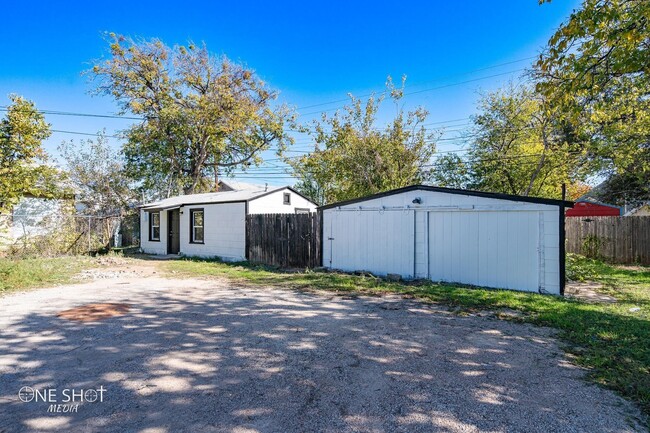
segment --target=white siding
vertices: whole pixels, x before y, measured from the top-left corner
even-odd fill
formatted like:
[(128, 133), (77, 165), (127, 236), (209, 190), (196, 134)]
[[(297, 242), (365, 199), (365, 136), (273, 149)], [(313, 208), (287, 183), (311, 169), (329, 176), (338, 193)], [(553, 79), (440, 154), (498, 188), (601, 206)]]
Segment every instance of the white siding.
[[(557, 206), (419, 190), (383, 197), (323, 211), (323, 262), (325, 266), (348, 271), (364, 270), (380, 275), (396, 273), (406, 278), (428, 278), (434, 280), (537, 292), (540, 288), (551, 293), (559, 294), (559, 210)], [(412, 203), (415, 198), (421, 198), (422, 204)]]
[[(230, 261), (245, 260), (245, 243), (246, 235), (245, 230), (246, 204), (244, 200), (239, 202), (184, 205), (180, 207), (180, 226), (179, 230), (180, 254), (189, 256), (210, 257), (217, 257)], [(264, 213), (294, 213), (296, 209), (307, 209), (314, 212), (317, 206), (289, 189), (285, 188), (248, 202), (249, 214)], [(141, 247), (144, 252), (150, 254), (167, 254), (167, 244), (169, 231), (167, 221), (167, 210), (161, 210), (160, 242), (149, 241), (149, 213), (141, 210)], [(203, 209), (205, 225), (204, 230), (204, 244), (190, 243), (190, 213), (191, 209)], [(290, 205), (284, 205), (284, 193), (290, 193)]]
[(530, 291), (539, 291), (539, 269), (538, 236), (539, 220), (537, 211), (509, 211), (505, 212), (493, 211), (463, 211), (459, 212), (429, 212), (429, 278), (435, 281), (459, 282), (474, 285)]
[[(24, 236), (34, 236), (45, 235), (53, 232), (66, 218), (70, 218), (70, 212), (66, 213), (65, 208), (70, 201), (55, 199), (48, 199), (32, 197), (24, 197), (13, 207), (12, 216), (8, 224), (11, 228), (9, 235), (11, 239), (17, 239)], [(4, 217), (0, 222), (4, 224), (6, 216), (2, 216)]]
[[(249, 203), (249, 214), (276, 213), (295, 213), (295, 209), (308, 209), (312, 212), (316, 212), (316, 205), (290, 190), (285, 188), (256, 199), (251, 200)], [(285, 205), (283, 201), (284, 197), (284, 193), (290, 194), (290, 205)]]
[(162, 255), (167, 254), (167, 235), (168, 231), (167, 224), (167, 211), (160, 211), (160, 241), (149, 241), (149, 212), (142, 211), (140, 216), (141, 220), (140, 229), (141, 227), (141, 248), (144, 253), (149, 254), (155, 254)]
[[(180, 224), (180, 250), (183, 255), (206, 257), (218, 257), (228, 261), (236, 261), (245, 260), (245, 203), (229, 203), (185, 206), (181, 207)], [(190, 209), (204, 209), (204, 244), (199, 244), (190, 243)]]
[(323, 260), (325, 266), (346, 271), (367, 271), (378, 275), (395, 274), (402, 275), (407, 278), (412, 278), (414, 273), (414, 227), (413, 212), (330, 212), (326, 211), (324, 215), (323, 242), (324, 253)]

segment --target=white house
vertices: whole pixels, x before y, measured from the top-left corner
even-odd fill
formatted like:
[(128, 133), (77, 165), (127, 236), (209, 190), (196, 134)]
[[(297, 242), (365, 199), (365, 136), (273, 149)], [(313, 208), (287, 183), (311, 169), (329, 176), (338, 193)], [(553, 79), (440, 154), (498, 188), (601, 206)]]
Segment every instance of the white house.
[(222, 186), (222, 192), (178, 196), (143, 205), (140, 210), (141, 216), (141, 250), (149, 254), (180, 254), (190, 256), (217, 257), (230, 261), (246, 260), (246, 216), (250, 214), (315, 212), (317, 205), (290, 187), (268, 187), (245, 184), (235, 187), (230, 183)]
[(645, 203), (632, 209), (626, 212), (623, 216), (629, 217), (634, 216), (632, 217), (650, 216), (650, 203)]
[(39, 197), (26, 193), (12, 209), (10, 213), (0, 215), (0, 249), (4, 249), (19, 239), (46, 235), (52, 233), (61, 226), (62, 222), (74, 215), (74, 195), (62, 194), (58, 197), (52, 198)]
[(367, 271), (378, 275), (397, 274), (406, 279), (421, 278), (489, 287), (558, 294), (562, 294), (564, 287), (565, 240), (564, 233), (564, 209), (573, 206), (573, 202), (416, 185), (353, 200), (331, 204), (318, 209), (322, 212), (323, 241), (322, 248), (323, 266), (346, 271)]

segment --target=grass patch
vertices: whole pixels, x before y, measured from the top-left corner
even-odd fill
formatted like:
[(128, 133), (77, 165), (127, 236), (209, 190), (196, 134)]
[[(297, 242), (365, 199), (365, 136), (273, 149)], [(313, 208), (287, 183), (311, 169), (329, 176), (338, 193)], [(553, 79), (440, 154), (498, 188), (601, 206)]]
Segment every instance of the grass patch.
[(20, 259), (4, 258), (0, 258), (0, 295), (5, 294), (11, 291), (66, 283), (70, 282), (72, 277), (86, 267), (91, 263), (91, 259), (83, 256), (73, 256), (69, 257), (45, 258), (26, 258)]
[(215, 261), (192, 259), (166, 262), (162, 264), (167, 271), (180, 275), (224, 277), (254, 285), (296, 288), (314, 288), (324, 290), (367, 293), (396, 293), (410, 295), (425, 300), (457, 307), (467, 311), (511, 309), (524, 313), (517, 320), (555, 328), (560, 331), (559, 337), (568, 343), (566, 350), (573, 354), (577, 363), (590, 369), (590, 375), (593, 380), (611, 388), (639, 404), (644, 412), (650, 416), (650, 268), (627, 269), (576, 256), (569, 256), (567, 274), (574, 279), (591, 280), (602, 283), (608, 294), (615, 297), (618, 302), (611, 304), (593, 304), (565, 298), (510, 291), (462, 287), (431, 282), (417, 283), (390, 282), (371, 276), (314, 272), (288, 273), (262, 266), (255, 266), (244, 263), (228, 264)]

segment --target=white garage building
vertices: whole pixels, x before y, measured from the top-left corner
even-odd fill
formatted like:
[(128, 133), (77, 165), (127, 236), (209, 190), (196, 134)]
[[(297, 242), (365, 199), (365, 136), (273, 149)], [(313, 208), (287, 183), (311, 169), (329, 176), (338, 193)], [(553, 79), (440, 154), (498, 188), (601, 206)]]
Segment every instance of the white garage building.
[(367, 271), (377, 275), (397, 274), (406, 279), (420, 278), (488, 287), (557, 294), (564, 294), (564, 209), (573, 206), (572, 202), (557, 200), (416, 185), (353, 200), (331, 204), (318, 208), (322, 212), (323, 266), (346, 271)]
[(235, 189), (227, 185), (228, 190), (218, 192), (178, 196), (143, 205), (140, 209), (141, 250), (145, 253), (158, 255), (175, 254), (204, 257), (218, 257), (227, 261), (238, 261), (246, 259), (247, 248), (246, 233), (247, 215), (255, 214), (302, 213), (317, 211), (315, 204), (290, 187), (278, 187), (272, 188), (245, 184), (244, 188)]

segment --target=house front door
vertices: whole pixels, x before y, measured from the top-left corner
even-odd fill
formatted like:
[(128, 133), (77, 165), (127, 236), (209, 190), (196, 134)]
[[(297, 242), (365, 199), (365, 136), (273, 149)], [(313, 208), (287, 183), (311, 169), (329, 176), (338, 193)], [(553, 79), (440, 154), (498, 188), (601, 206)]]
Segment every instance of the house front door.
[(168, 225), (169, 229), (167, 249), (168, 254), (178, 254), (180, 250), (180, 214), (178, 209), (168, 211)]

